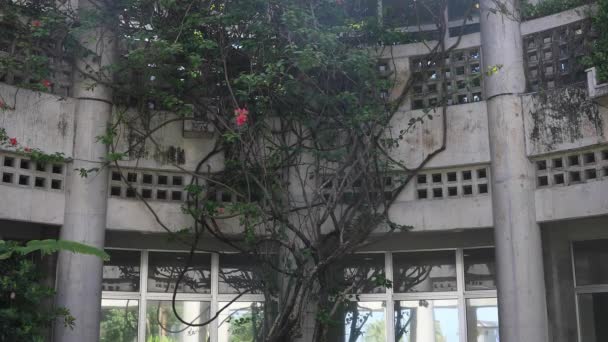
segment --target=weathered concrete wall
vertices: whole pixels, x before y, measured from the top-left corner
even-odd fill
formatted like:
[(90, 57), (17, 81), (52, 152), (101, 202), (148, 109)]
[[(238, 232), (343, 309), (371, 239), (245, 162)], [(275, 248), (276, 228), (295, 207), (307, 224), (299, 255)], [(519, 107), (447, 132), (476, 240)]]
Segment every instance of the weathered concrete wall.
[(6, 186), (0, 184), (0, 219), (60, 225), (63, 224), (65, 196), (63, 191), (44, 191), (15, 186)]
[(64, 153), (68, 158), (72, 155), (74, 132), (74, 121), (75, 99), (67, 98), (18, 88), (0, 83), (0, 96), (7, 105), (16, 109), (0, 110), (0, 127), (5, 128), (9, 136), (18, 138), (21, 145), (36, 148), (49, 153), (59, 152)]
[(587, 95), (586, 90), (577, 88), (562, 88), (522, 96), (523, 112), (525, 120), (526, 144), (526, 149), (528, 156), (532, 156), (562, 150), (573, 149), (605, 142), (608, 135), (608, 110), (596, 105)]
[(604, 215), (608, 214), (608, 181), (604, 180), (581, 184), (577, 184), (565, 187), (558, 187), (539, 189), (535, 190), (536, 216), (536, 220), (540, 222), (553, 221), (594, 216)]

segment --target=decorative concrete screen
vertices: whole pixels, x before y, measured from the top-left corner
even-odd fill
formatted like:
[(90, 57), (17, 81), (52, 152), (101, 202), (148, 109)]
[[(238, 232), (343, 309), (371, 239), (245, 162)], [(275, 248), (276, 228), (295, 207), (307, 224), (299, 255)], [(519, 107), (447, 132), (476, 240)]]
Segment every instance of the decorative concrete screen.
[(586, 79), (585, 69), (580, 63), (580, 59), (589, 53), (594, 35), (590, 21), (585, 20), (523, 36), (524, 60), (528, 91), (536, 91), (580, 83), (582, 87)]
[[(422, 56), (410, 58), (410, 67), (414, 81), (411, 101), (413, 109), (431, 108), (437, 106), (441, 106), (444, 102), (448, 105), (461, 104), (480, 101), (483, 99), (482, 90), (481, 65), (481, 54), (479, 46), (470, 49), (455, 50), (451, 52), (445, 62), (445, 68), (441, 71), (437, 62)], [(445, 84), (445, 88), (441, 85)]]
[[(114, 168), (110, 173), (110, 188), (109, 193), (110, 197), (116, 197), (132, 199), (137, 199), (139, 194), (144, 200), (171, 201), (176, 201), (180, 202), (185, 201), (186, 197), (184, 191), (184, 187), (189, 179), (185, 174), (154, 171), (146, 171), (130, 169), (122, 169), (122, 173)], [(125, 183), (127, 182), (131, 185), (130, 187)]]
[(33, 161), (26, 157), (14, 154), (0, 154), (0, 163), (1, 185), (13, 185), (26, 188), (31, 188), (39, 190), (63, 191), (65, 178), (65, 169), (64, 164), (56, 163), (42, 163)]
[[(19, 36), (16, 30), (5, 29), (1, 32), (15, 32), (12, 34), (6, 34), (0, 35), (0, 55), (4, 58), (14, 58), (20, 60), (24, 60), (29, 58), (38, 60), (47, 65), (49, 70), (48, 80), (50, 83), (49, 91), (54, 94), (62, 96), (70, 96), (72, 84), (72, 66), (66, 55), (64, 55), (64, 49), (60, 44), (52, 41), (48, 41), (45, 46), (39, 46), (30, 50), (24, 50), (19, 48)], [(6, 73), (0, 73), (0, 82), (18, 86), (36, 85), (43, 80), (37, 79), (33, 79), (29, 72), (9, 68)]]
[(428, 171), (423, 172), (417, 175), (416, 180), (416, 197), (421, 200), (428, 199), (444, 199), (476, 196), (489, 194), (490, 189), (489, 182), (489, 167), (485, 166), (470, 167), (459, 169)]
[(602, 146), (604, 147), (588, 150), (541, 157), (535, 161), (536, 167), (536, 179), (538, 188), (554, 186), (563, 186), (600, 180), (608, 180), (608, 146)]

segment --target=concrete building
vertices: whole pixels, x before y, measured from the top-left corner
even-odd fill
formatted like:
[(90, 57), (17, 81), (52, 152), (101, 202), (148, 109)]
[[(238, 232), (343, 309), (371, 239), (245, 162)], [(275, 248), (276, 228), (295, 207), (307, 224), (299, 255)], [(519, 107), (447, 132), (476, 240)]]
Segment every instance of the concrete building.
[[(381, 332), (360, 341), (454, 342), (495, 341), (510, 342), (608, 342), (608, 197), (608, 84), (598, 84), (593, 69), (585, 71), (579, 63), (592, 38), (589, 16), (591, 6), (584, 6), (522, 22), (514, 16), (474, 15), (460, 41), (452, 30), (443, 38), (448, 46), (459, 41), (443, 71), (425, 67), (426, 44), (418, 43), (392, 46), (391, 53), (396, 62), (379, 66), (381, 72), (395, 72), (401, 79), (416, 75), (413, 91), (402, 105), (394, 128), (405, 127), (410, 118), (420, 117), (438, 98), (437, 73), (443, 72), (453, 89), (447, 109), (446, 150), (438, 154), (400, 195), (390, 214), (397, 223), (414, 226), (413, 232), (401, 233), (364, 251), (369, 263), (385, 270), (395, 286), (359, 295), (358, 309), (369, 313), (366, 334), (374, 324)], [(58, 326), (54, 333), (55, 341), (112, 341), (112, 331), (121, 330), (124, 341), (146, 341), (163, 336), (169, 341), (230, 341), (232, 320), (251, 316), (254, 330), (263, 310), (261, 294), (246, 294), (206, 328), (185, 327), (172, 317), (171, 297), (174, 268), (186, 252), (168, 241), (157, 221), (123, 183), (118, 170), (107, 170), (91, 178), (81, 178), (74, 169), (95, 167), (107, 150), (93, 138), (103, 133), (112, 113), (111, 94), (101, 86), (91, 90), (79, 78), (56, 81), (52, 94), (17, 89), (6, 79), (0, 85), (0, 96), (15, 100), (15, 110), (0, 111), (0, 126), (28, 146), (65, 154), (72, 162), (40, 166), (9, 149), (0, 151), (0, 237), (4, 239), (64, 238), (106, 248), (113, 258), (106, 264), (93, 257), (60, 253), (56, 264), (57, 303), (68, 307), (77, 320), (74, 331)], [(184, 170), (195, 170), (198, 155), (211, 148), (213, 136), (200, 121), (170, 123), (157, 134), (166, 154), (123, 161), (125, 175), (148, 200), (155, 211), (176, 230), (190, 223), (180, 209), (189, 175), (165, 161), (176, 160)], [(186, 283), (180, 285), (177, 310), (195, 322), (201, 322), (234, 297), (235, 289), (226, 279), (234, 271), (255, 277), (246, 259), (200, 253)], [(431, 120), (407, 135), (398, 155), (413, 167), (442, 144), (443, 120)], [(406, 275), (417, 268), (427, 269), (429, 277), (411, 288)], [(467, 85), (466, 79), (500, 64), (500, 72)], [(219, 156), (206, 162), (210, 171), (222, 171), (223, 159)], [(111, 326), (111, 317), (117, 313), (130, 318), (124, 326)], [(481, 13), (486, 13), (496, 2), (481, 0)], [(462, 18), (449, 10), (450, 23), (456, 27)], [(111, 63), (109, 54), (99, 64)], [(301, 340), (310, 339), (306, 328)], [(508, 9), (515, 0), (505, 1)]]

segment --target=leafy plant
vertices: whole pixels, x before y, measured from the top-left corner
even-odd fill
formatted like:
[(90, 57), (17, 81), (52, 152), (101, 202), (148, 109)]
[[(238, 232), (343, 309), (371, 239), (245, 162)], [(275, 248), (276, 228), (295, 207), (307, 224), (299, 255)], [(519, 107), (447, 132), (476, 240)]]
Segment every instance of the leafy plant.
[(595, 31), (599, 35), (593, 43), (591, 54), (583, 58), (583, 63), (588, 67), (595, 67), (596, 69), (598, 80), (600, 82), (608, 82), (608, 0), (597, 0), (598, 7), (597, 10), (592, 17), (592, 22)]

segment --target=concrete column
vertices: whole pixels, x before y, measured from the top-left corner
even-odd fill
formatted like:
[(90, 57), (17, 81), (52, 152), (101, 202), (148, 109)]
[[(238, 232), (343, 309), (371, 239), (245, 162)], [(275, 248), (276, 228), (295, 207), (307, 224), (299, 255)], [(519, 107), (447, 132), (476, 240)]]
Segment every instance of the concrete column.
[[(74, 80), (74, 96), (77, 100), (75, 124), (75, 133), (73, 153), (73, 163), (67, 166), (64, 224), (60, 232), (60, 239), (77, 241), (100, 248), (104, 247), (106, 221), (108, 170), (105, 168), (84, 178), (75, 169), (89, 169), (102, 166), (100, 162), (107, 154), (106, 146), (96, 141), (97, 136), (104, 135), (111, 116), (111, 90), (101, 84), (90, 90), (91, 80), (85, 79), (77, 73)], [(56, 342), (69, 342), (98, 341), (99, 335), (102, 268), (102, 261), (98, 257), (62, 252), (58, 256), (56, 305), (68, 308), (76, 320), (74, 329), (66, 328), (59, 322), (55, 325), (54, 337)], [(94, 70), (99, 70), (103, 66), (112, 62), (114, 52), (113, 43), (108, 31), (103, 28), (83, 35), (81, 42), (97, 55), (85, 61)], [(90, 8), (91, 4), (82, 0), (78, 3), (80, 10)], [(78, 61), (81, 70), (86, 70), (84, 61)]]
[(520, 94), (525, 91), (522, 43), (517, 10), (518, 0), (481, 0), (481, 35), (484, 70), (490, 66), (503, 65), (499, 72), (484, 79), (485, 95), (487, 106), (490, 148), (491, 152), (492, 194), (498, 287), (498, 295), (501, 342), (547, 342), (547, 316), (540, 228), (536, 223), (534, 194), (535, 184), (535, 173), (533, 165), (526, 156), (524, 124)]

